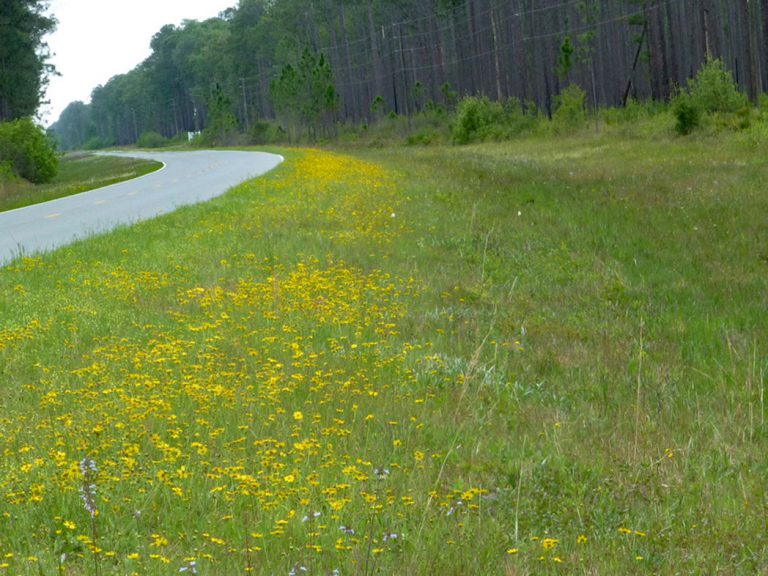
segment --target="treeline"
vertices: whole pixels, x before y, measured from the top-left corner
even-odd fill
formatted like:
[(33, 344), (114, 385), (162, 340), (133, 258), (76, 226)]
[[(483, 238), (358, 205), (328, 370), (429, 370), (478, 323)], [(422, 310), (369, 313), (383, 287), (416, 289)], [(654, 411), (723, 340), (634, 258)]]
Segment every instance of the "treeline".
[(56, 20), (46, 14), (47, 3), (42, 0), (0, 0), (0, 194), (8, 182), (23, 179), (38, 183), (50, 180), (56, 174), (58, 159), (51, 144), (40, 127), (31, 119), (38, 109), (43, 97), (49, 76), (54, 72), (49, 62), (49, 50), (43, 38), (55, 28)]
[(163, 27), (152, 40), (152, 55), (133, 70), (96, 88), (88, 105), (75, 101), (63, 112), (54, 129), (66, 149), (131, 144), (143, 139), (171, 138), (202, 130), (209, 144), (229, 141), (244, 133), (258, 142), (276, 119), (287, 138), (331, 136), (340, 123), (368, 124), (386, 115), (412, 116), (428, 108), (452, 108), (461, 97), (482, 95), (494, 100), (518, 99), (524, 109), (533, 107), (551, 116), (558, 95), (572, 83), (584, 87), (590, 106), (624, 105), (629, 98), (665, 101), (710, 59), (720, 59), (753, 102), (768, 86), (768, 0), (244, 0), (215, 19)]

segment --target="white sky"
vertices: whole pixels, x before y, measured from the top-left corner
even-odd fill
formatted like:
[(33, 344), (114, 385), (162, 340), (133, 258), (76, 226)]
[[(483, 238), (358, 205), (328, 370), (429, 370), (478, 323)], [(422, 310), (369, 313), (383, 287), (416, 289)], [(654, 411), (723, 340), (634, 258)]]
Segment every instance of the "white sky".
[(69, 103), (78, 100), (89, 103), (91, 91), (97, 86), (104, 84), (112, 77), (129, 71), (149, 56), (151, 37), (166, 24), (180, 24), (184, 19), (201, 20), (216, 16), (225, 9), (236, 5), (238, 0), (50, 0), (50, 12), (58, 21), (57, 30), (46, 39), (53, 55), (52, 60), (61, 76), (51, 78), (46, 97), (50, 104), (42, 106), (40, 112), (45, 125), (55, 122)]

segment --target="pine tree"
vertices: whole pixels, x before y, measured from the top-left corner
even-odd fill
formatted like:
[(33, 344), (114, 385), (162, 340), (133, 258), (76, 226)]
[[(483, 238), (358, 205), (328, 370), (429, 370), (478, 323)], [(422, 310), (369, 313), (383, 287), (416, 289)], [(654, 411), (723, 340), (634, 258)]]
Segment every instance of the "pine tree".
[(55, 28), (55, 19), (44, 14), (45, 4), (40, 0), (1, 0), (0, 5), (0, 122), (33, 115), (41, 104), (48, 78), (54, 71), (48, 61), (49, 53), (43, 37)]

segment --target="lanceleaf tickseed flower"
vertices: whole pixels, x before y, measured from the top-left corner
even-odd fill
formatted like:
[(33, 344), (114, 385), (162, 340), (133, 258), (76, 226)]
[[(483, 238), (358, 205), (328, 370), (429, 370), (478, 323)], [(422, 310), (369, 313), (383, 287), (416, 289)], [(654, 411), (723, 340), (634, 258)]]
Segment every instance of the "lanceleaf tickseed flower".
[(546, 549), (551, 549), (555, 548), (555, 547), (559, 541), (559, 540), (552, 538), (545, 538), (542, 542), (542, 546)]

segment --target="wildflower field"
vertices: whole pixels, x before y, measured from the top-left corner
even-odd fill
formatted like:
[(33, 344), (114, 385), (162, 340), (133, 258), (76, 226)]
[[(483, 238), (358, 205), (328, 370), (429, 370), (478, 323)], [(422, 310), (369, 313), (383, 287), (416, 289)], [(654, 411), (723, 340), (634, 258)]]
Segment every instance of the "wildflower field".
[(4, 407), (0, 419), (0, 574), (318, 574), (534, 574), (759, 573), (768, 570), (766, 384), (768, 244), (765, 154), (735, 143), (727, 152), (707, 142), (625, 142), (575, 138), (456, 149), (384, 150), (345, 154), (314, 150), (282, 151), (287, 161), (268, 175), (240, 186), (221, 198), (38, 257), (20, 259), (0, 270), (0, 373)]

